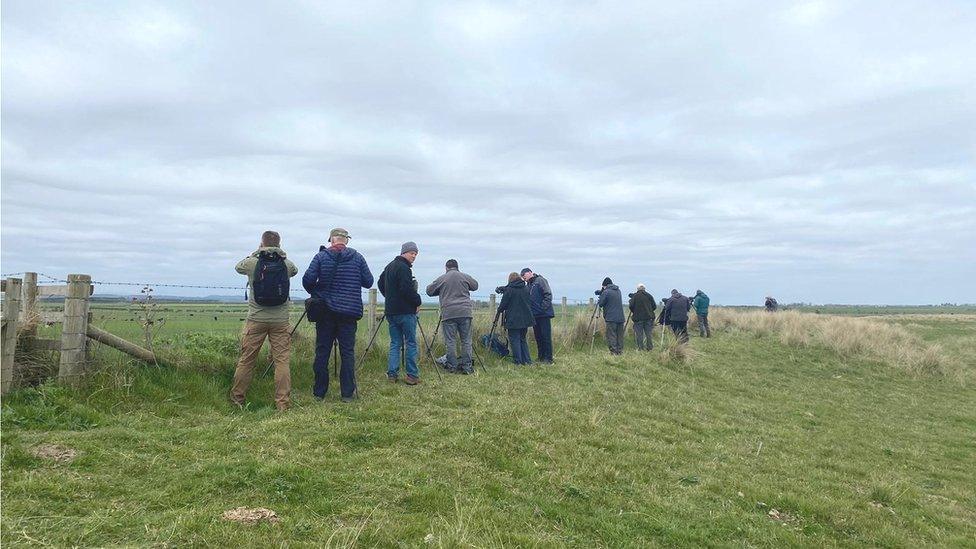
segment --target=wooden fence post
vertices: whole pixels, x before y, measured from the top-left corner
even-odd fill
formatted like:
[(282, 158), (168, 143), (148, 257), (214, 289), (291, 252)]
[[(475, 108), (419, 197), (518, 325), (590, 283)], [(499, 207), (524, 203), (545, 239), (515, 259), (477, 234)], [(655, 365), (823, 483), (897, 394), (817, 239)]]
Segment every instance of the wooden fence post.
[(589, 299), (589, 305), (591, 308), (594, 304), (594, 299), (595, 298), (591, 297)]
[(15, 355), (22, 294), (22, 280), (18, 278), (7, 278), (5, 286), (5, 297), (2, 320), (2, 352), (2, 363), (0, 363), (0, 393), (5, 394), (12, 388), (14, 377), (14, 361)]
[(375, 329), (377, 318), (376, 320), (377, 306), (377, 289), (372, 288), (369, 289), (368, 304), (368, 333), (371, 335)]
[(496, 294), (492, 292), (489, 296), (489, 319), (494, 319), (496, 312)]
[(568, 302), (567, 297), (563, 296), (561, 301), (562, 311), (562, 316), (567, 316), (568, 312)]
[(91, 275), (77, 274), (70, 274), (67, 278), (68, 282), (67, 293), (64, 303), (64, 314), (61, 339), (61, 352), (59, 368), (59, 382), (69, 384), (77, 384), (85, 371), (88, 357), (87, 352), (89, 301), (91, 282)]
[(38, 318), (37, 303), (36, 304), (38, 291), (37, 286), (37, 273), (31, 272), (24, 273), (23, 288), (23, 301), (22, 308), (23, 312), (24, 324), (21, 330), (28, 337), (35, 337), (37, 332)]

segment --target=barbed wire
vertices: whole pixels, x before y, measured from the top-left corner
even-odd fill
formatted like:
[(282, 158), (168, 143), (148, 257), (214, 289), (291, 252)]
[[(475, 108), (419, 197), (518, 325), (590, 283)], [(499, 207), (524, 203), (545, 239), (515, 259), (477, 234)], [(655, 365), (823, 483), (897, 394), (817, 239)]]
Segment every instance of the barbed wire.
[[(246, 286), (215, 285), (201, 284), (186, 284), (151, 282), (136, 282), (118, 281), (92, 280), (90, 284), (105, 286), (122, 286), (126, 287), (200, 289), (250, 291)], [(46, 279), (45, 283), (69, 283), (66, 279), (38, 272), (37, 275)], [(577, 305), (589, 303), (589, 299), (567, 298), (567, 304)], [(488, 301), (494, 294), (473, 294), (469, 296), (474, 299)], [(290, 293), (308, 293), (303, 289), (290, 289)], [(16, 274), (25, 274), (25, 272), (2, 274), (3, 278)], [(361, 295), (367, 295), (371, 289), (361, 289)], [(561, 305), (559, 301), (553, 300), (553, 307)]]

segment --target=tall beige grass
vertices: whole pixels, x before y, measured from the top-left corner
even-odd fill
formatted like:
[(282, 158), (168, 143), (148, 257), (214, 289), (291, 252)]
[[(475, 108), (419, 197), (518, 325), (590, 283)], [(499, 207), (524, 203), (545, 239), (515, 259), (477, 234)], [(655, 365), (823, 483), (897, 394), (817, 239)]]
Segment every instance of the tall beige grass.
[(876, 318), (851, 317), (828, 315), (818, 315), (793, 311), (770, 313), (759, 311), (741, 311), (732, 309), (714, 308), (710, 314), (710, 320), (713, 327), (723, 327), (777, 337), (785, 345), (797, 347), (815, 345), (826, 347), (843, 356), (876, 359), (913, 374), (941, 375), (958, 377), (961, 373), (955, 360), (937, 344), (928, 344), (905, 328)]

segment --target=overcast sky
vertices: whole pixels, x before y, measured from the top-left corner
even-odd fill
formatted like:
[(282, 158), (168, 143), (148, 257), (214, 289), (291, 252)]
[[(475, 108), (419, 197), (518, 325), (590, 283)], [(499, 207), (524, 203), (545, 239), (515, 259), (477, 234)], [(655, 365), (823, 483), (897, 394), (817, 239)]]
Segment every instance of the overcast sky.
[(421, 250), (414, 270), (423, 285), (442, 272), (445, 259), (454, 257), (488, 289), (502, 283), (508, 272), (528, 266), (548, 277), (556, 297), (587, 298), (606, 275), (628, 290), (643, 281), (656, 296), (675, 287), (687, 293), (702, 288), (721, 304), (758, 304), (770, 293), (782, 302), (919, 304), (976, 301), (976, 7), (973, 1), (805, 2), (462, 3), (276, 2), (53, 2), (4, 0), (2, 14), (2, 272), (82, 273), (104, 280), (241, 285), (233, 264), (254, 249), (262, 229), (275, 229), (302, 272), (332, 226), (345, 227), (377, 276), (405, 240), (416, 240)]

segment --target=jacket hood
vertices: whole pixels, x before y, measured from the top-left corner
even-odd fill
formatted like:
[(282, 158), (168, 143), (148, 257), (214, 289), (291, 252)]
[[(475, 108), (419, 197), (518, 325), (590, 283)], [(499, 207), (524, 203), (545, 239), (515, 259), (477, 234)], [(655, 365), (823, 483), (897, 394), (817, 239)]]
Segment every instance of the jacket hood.
[(273, 253), (277, 253), (283, 258), (287, 257), (287, 254), (279, 247), (261, 247), (251, 254), (252, 257), (257, 257), (263, 252)]
[(517, 279), (517, 280), (511, 282), (506, 285), (506, 287), (515, 288), (521, 288), (526, 286), (526, 285), (525, 281), (521, 279)]
[(619, 286), (618, 286), (615, 284), (608, 284), (604, 289), (604, 290), (613, 289), (619, 291)]
[[(340, 257), (344, 257), (354, 255), (356, 252), (356, 250), (350, 247), (346, 246), (341, 248), (337, 254)], [(329, 246), (324, 245), (320, 245), (319, 252), (334, 253)]]

